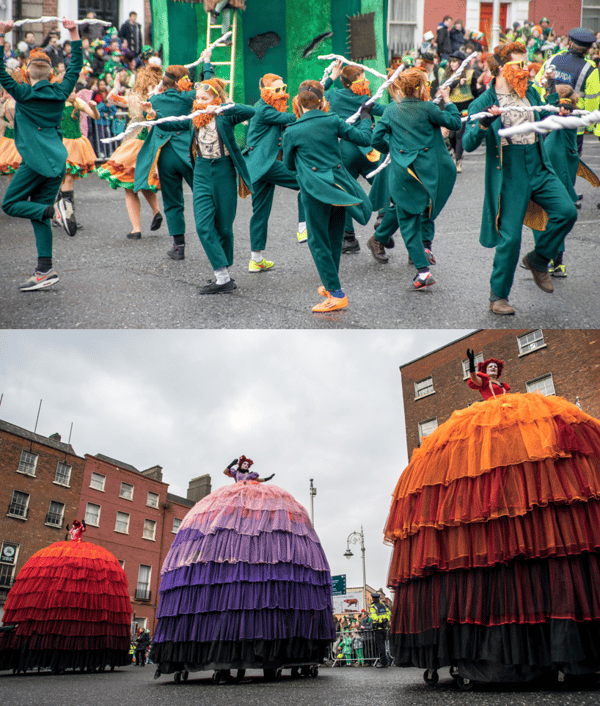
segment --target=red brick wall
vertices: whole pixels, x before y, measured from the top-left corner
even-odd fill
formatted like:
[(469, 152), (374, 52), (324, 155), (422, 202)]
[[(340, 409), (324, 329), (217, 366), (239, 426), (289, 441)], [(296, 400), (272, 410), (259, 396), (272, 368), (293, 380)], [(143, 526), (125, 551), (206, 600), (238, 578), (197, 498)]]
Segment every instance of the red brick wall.
[(528, 19), (536, 24), (538, 24), (542, 17), (547, 17), (550, 21), (557, 35), (566, 35), (570, 29), (581, 26), (581, 0), (568, 0), (559, 4), (552, 0), (530, 0)]
[[(153, 633), (158, 597), (159, 575), (162, 557), (161, 541), (163, 537), (163, 516), (168, 487), (165, 483), (148, 478), (137, 472), (108, 463), (93, 456), (86, 455), (85, 471), (78, 514), (83, 518), (88, 501), (101, 506), (99, 527), (89, 526), (84, 538), (102, 546), (123, 562), (129, 585), (129, 591), (135, 616), (148, 618), (147, 626)], [(140, 565), (152, 566), (150, 586), (151, 596), (150, 601), (139, 601), (135, 599)], [(117, 512), (123, 512), (130, 515), (128, 535), (115, 531)], [(104, 492), (91, 488), (90, 483), (92, 471), (106, 476)], [(156, 521), (155, 541), (143, 538), (144, 519)], [(122, 481), (134, 486), (133, 499), (127, 500), (119, 497)], [(159, 508), (147, 506), (148, 490), (159, 495)]]
[[(480, 395), (468, 387), (463, 377), (461, 361), (466, 360), (466, 348), (472, 348), (477, 353), (483, 353), (484, 358), (495, 357), (506, 361), (502, 379), (510, 384), (512, 392), (526, 392), (526, 382), (547, 374), (552, 373), (556, 393), (572, 402), (578, 397), (583, 410), (600, 419), (600, 330), (543, 330), (546, 346), (520, 356), (516, 337), (528, 333), (530, 329), (517, 330), (485, 330), (477, 332), (413, 362), (401, 367), (407, 441), (409, 456), (419, 443), (417, 424), (437, 416), (438, 424), (443, 423), (455, 409), (463, 408), (480, 399)], [(434, 393), (415, 400), (414, 382), (433, 376)]]
[[(29, 558), (40, 549), (65, 538), (67, 523), (77, 516), (79, 498), (84, 474), (84, 459), (15, 435), (4, 430), (0, 430), (0, 476), (3, 481), (0, 488), (0, 541), (14, 542), (20, 545), (15, 572), (15, 576)], [(14, 489), (30, 495), (27, 519), (23, 520), (7, 516)], [(65, 504), (63, 528), (48, 526), (45, 522), (51, 500)], [(38, 459), (34, 477), (17, 472), (22, 450), (29, 451), (38, 455)], [(70, 488), (54, 483), (58, 461), (72, 466)], [(0, 604), (4, 605), (6, 594), (3, 590), (0, 594)]]
[(449, 15), (455, 20), (462, 20), (464, 25), (466, 21), (466, 0), (425, 0), (424, 5), (424, 22), (423, 31), (432, 31), (435, 36), (439, 23), (443, 21), (444, 16)]

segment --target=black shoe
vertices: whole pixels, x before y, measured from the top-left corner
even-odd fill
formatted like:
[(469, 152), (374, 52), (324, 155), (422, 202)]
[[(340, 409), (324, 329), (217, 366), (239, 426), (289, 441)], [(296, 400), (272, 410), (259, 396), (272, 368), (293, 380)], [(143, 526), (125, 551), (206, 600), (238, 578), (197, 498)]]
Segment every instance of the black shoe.
[(376, 665), (376, 668), (387, 668), (388, 666), (389, 665), (385, 664), (380, 663)]
[(126, 237), (129, 239), (131, 239), (136, 240), (141, 239), (142, 235), (141, 232), (130, 232), (132, 233), (128, 233)]
[(393, 249), (395, 246), (395, 241), (393, 236), (391, 236), (388, 242), (384, 247), (388, 249)]
[(185, 245), (179, 246), (175, 245), (166, 253), (170, 258), (174, 260), (185, 260)]
[(389, 262), (389, 258), (385, 254), (385, 246), (375, 239), (375, 236), (371, 236), (371, 238), (367, 242), (367, 246), (371, 253), (374, 259), (378, 262), (384, 264)]
[(230, 292), (236, 289), (237, 285), (235, 284), (234, 280), (230, 279), (230, 280), (222, 284), (218, 284), (215, 282), (209, 281), (209, 284), (205, 286), (200, 288), (199, 293), (202, 294), (213, 294)]
[(154, 216), (149, 230), (154, 231), (159, 230), (161, 226), (163, 221), (163, 217), (161, 213), (157, 212)]
[(356, 253), (360, 251), (360, 246), (359, 242), (354, 235), (350, 236), (345, 235), (343, 239), (342, 253)]

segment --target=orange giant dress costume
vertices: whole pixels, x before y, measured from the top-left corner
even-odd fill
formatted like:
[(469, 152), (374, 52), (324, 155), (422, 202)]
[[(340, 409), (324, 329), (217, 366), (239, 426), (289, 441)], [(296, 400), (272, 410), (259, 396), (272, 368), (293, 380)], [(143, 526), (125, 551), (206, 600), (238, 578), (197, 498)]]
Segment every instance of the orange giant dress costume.
[(457, 411), (422, 442), (396, 484), (384, 539), (394, 547), (387, 584), (395, 590), (390, 639), (396, 665), (425, 668), (425, 682), (435, 684), (439, 667), (448, 666), (461, 689), (470, 689), (475, 682), (529, 681), (538, 677), (592, 674), (600, 668), (600, 422), (560, 397), (537, 394), (511, 394), (497, 386), (487, 400)]

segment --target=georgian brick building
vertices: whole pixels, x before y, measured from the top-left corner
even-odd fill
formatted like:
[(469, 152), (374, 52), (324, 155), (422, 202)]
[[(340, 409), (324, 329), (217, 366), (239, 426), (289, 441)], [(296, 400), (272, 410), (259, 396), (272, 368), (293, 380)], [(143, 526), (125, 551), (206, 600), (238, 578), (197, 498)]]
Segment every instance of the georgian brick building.
[(537, 390), (544, 394), (556, 394), (580, 406), (583, 410), (596, 418), (600, 418), (600, 331), (574, 329), (494, 330), (477, 331), (433, 352), (401, 366), (406, 432), (409, 458), (422, 439), (447, 419), (455, 409), (463, 408), (480, 399), (479, 395), (466, 385), (468, 374), (467, 348), (474, 349), (477, 362), (493, 357), (506, 361), (502, 380), (508, 382), (512, 392), (531, 392)]
[(56, 541), (65, 540), (66, 526), (77, 514), (84, 473), (85, 460), (77, 455), (71, 445), (62, 442), (60, 435), (54, 434), (48, 438), (0, 420), (0, 476), (2, 480), (0, 492), (0, 615), (15, 576), (26, 561), (38, 550)]
[(0, 618), (8, 591), (23, 564), (37, 551), (53, 543), (67, 539), (66, 526), (76, 519), (86, 519), (87, 531), (82, 538), (104, 547), (118, 559), (126, 572), (133, 611), (132, 632), (145, 627), (154, 632), (160, 584), (160, 568), (184, 517), (193, 505), (211, 492), (210, 475), (202, 475), (190, 481), (186, 498), (169, 493), (159, 465), (140, 472), (133, 466), (101, 454), (78, 456), (70, 445), (62, 442), (57, 434), (48, 438), (0, 420), (0, 476), (3, 482), (0, 491)]

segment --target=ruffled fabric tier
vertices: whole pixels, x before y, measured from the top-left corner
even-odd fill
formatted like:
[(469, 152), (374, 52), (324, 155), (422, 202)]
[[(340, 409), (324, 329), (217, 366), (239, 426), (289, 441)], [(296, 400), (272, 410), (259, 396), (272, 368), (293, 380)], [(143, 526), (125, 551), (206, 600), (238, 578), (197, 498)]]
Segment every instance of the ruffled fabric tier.
[(188, 669), (270, 667), (273, 659), (275, 666), (320, 658), (335, 634), (332, 618), (331, 579), (327, 560), (305, 510), (289, 493), (276, 486), (249, 481), (238, 483), (219, 489), (199, 502), (186, 516), (165, 560), (161, 574), (160, 602), (151, 656), (163, 672), (175, 671), (176, 665), (186, 663)]
[(518, 556), (526, 558), (544, 558), (573, 555), (586, 551), (600, 550), (600, 500), (591, 501), (541, 508), (534, 507), (531, 512), (523, 516), (511, 517), (501, 517), (496, 520), (448, 527), (441, 530), (429, 527), (424, 528), (416, 534), (396, 542), (388, 574), (388, 585), (394, 586), (420, 576), (425, 576), (435, 571), (447, 571), (459, 569), (491, 566), (498, 562), (507, 562)]
[[(61, 668), (80, 666), (82, 658), (86, 667), (127, 664), (129, 659), (131, 607), (126, 576), (116, 558), (108, 551), (89, 542), (57, 542), (33, 555), (24, 565), (8, 595), (3, 618), (4, 625), (18, 625), (15, 631), (1, 634), (1, 649), (9, 653), (16, 650), (22, 653), (22, 664), (35, 662), (35, 666), (48, 666), (49, 657), (44, 653), (55, 651), (64, 653), (60, 659)], [(96, 657), (78, 658), (72, 665), (66, 655), (77, 651), (96, 652)], [(102, 662), (106, 653), (114, 656), (113, 662)]]
[(179, 642), (167, 641), (159, 644), (153, 643), (151, 657), (162, 673), (168, 674), (185, 669), (189, 671), (254, 668), (259, 669), (275, 669), (283, 665), (310, 663), (321, 663), (326, 656), (328, 645), (321, 640), (314, 641), (303, 637), (280, 640), (270, 640), (254, 639), (250, 641), (240, 640), (228, 641), (218, 640), (211, 642)]
[[(108, 161), (97, 170), (98, 176), (108, 182), (113, 189), (120, 187), (129, 189), (133, 189), (135, 174), (135, 168), (137, 157), (144, 141), (140, 139), (131, 139), (120, 146), (115, 150)], [(149, 173), (148, 182), (151, 190), (155, 192), (160, 189), (160, 184), (155, 161)]]
[(90, 142), (87, 137), (83, 136), (75, 139), (63, 138), (63, 143), (67, 149), (68, 153), (66, 167), (67, 172), (77, 177), (84, 177), (95, 170), (96, 155)]

